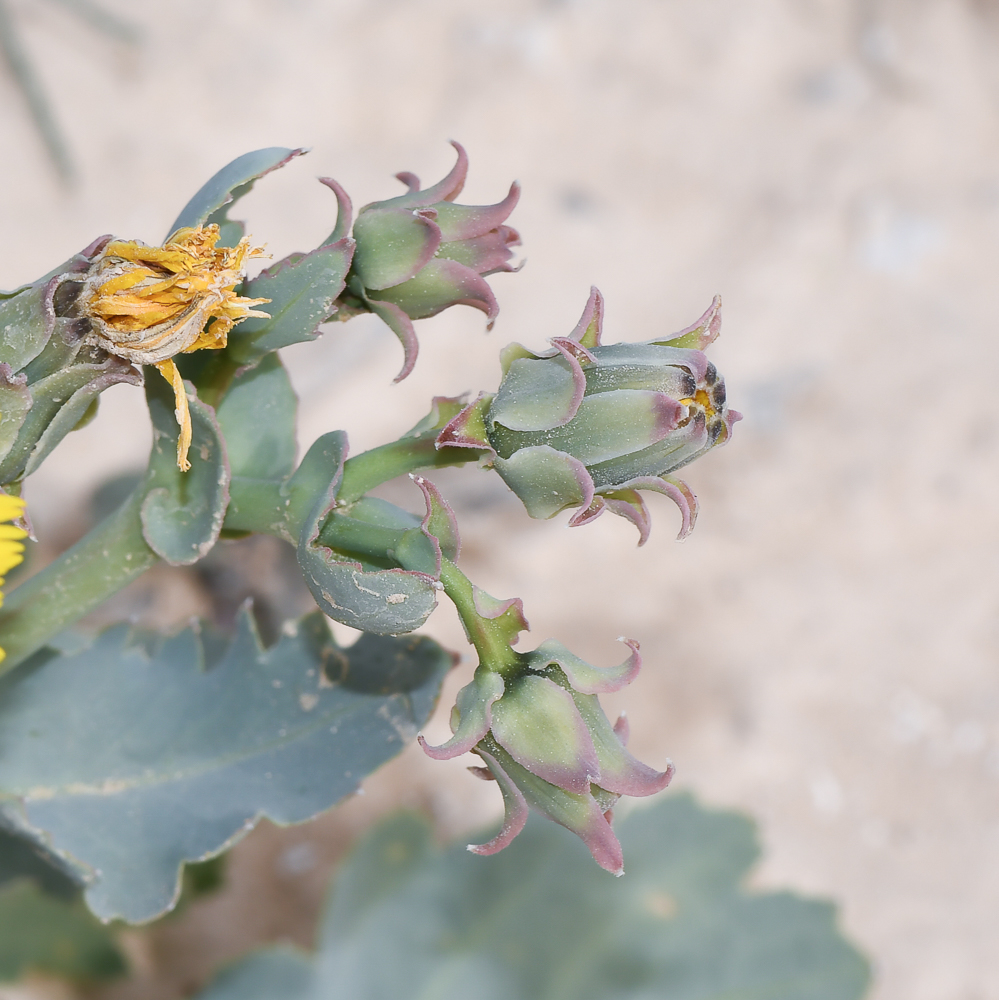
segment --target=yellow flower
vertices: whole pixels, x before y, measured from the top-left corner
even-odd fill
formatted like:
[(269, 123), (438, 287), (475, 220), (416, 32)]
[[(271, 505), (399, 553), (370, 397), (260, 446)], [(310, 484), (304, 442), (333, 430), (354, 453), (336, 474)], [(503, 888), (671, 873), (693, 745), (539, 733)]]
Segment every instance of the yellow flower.
[[(0, 523), (0, 586), (2, 586), (7, 573), (23, 561), (24, 545), (19, 541), (27, 536), (27, 531), (8, 523)], [(20, 498), (0, 493), (0, 522), (8, 522), (20, 517), (24, 512), (25, 502)], [(5, 652), (0, 648), (0, 661), (5, 657)], [(0, 605), (2, 605), (3, 595), (0, 591)]]
[(172, 358), (177, 354), (225, 347), (230, 330), (240, 321), (249, 317), (269, 317), (253, 307), (271, 300), (245, 298), (234, 293), (247, 259), (266, 255), (262, 247), (251, 247), (249, 237), (244, 237), (235, 248), (216, 247), (220, 228), (214, 224), (203, 227), (179, 229), (162, 247), (149, 247), (137, 241), (112, 240), (95, 260), (83, 282), (76, 305), (78, 314), (90, 320), (90, 331), (84, 340), (131, 362), (155, 366), (174, 389), (179, 433), (177, 455), (178, 466), (183, 472), (190, 468), (187, 456), (191, 440), (191, 422), (183, 381)]

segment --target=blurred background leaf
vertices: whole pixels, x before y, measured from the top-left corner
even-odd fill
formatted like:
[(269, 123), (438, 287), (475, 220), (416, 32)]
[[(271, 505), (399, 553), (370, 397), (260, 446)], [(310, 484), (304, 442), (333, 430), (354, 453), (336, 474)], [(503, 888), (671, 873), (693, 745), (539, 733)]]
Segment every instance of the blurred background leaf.
[(28, 972), (43, 972), (78, 980), (93, 980), (119, 975), (125, 971), (125, 962), (116, 944), (113, 931), (90, 914), (80, 897), (80, 886), (24, 840), (0, 828), (0, 981), (14, 980)]
[(319, 996), (342, 996), (357, 1000), (401, 1000), (418, 997), (439, 1000), (618, 1000), (660, 997), (695, 1000), (855, 1000), (865, 994), (870, 974), (864, 957), (838, 932), (834, 906), (782, 892), (748, 892), (741, 884), (759, 852), (752, 823), (738, 814), (704, 810), (688, 795), (674, 795), (632, 813), (619, 825), (628, 873), (619, 881), (592, 865), (583, 846), (552, 824), (533, 820), (510, 848), (484, 862), (459, 844), (443, 850), (434, 845), (430, 825), (413, 815), (396, 816), (375, 829), (354, 852), (336, 878), (314, 958), (282, 948), (258, 952), (223, 974), (198, 1000), (295, 1000)]
[(126, 968), (124, 959), (115, 942), (113, 932), (90, 913), (79, 896), (70, 900), (55, 898), (45, 893), (30, 879), (18, 879), (0, 887), (0, 981), (14, 980), (29, 971), (40, 971), (76, 980), (103, 979), (122, 974)]

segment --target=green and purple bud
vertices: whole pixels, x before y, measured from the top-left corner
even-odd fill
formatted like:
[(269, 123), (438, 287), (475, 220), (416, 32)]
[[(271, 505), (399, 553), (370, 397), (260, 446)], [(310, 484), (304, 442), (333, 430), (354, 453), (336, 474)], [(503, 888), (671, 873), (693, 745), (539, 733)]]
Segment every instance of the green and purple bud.
[(740, 414), (726, 407), (725, 383), (702, 350), (718, 336), (721, 320), (719, 297), (698, 321), (679, 333), (641, 343), (601, 344), (603, 298), (594, 287), (577, 327), (569, 337), (551, 339), (552, 350), (538, 355), (518, 344), (510, 344), (501, 354), (504, 376), (496, 394), (483, 394), (442, 429), (437, 446), (466, 447), (492, 452), (492, 465), (535, 518), (549, 518), (569, 507), (579, 508), (569, 525), (583, 525), (609, 510), (634, 522), (643, 545), (649, 536), (650, 518), (639, 490), (650, 490), (670, 496), (682, 514), (681, 539), (695, 526), (698, 500), (688, 486), (672, 474), (713, 448), (727, 441)]
[(454, 565), (460, 547), (453, 518), (435, 486), (416, 476), (427, 503), (426, 531), (433, 533), (443, 525), (440, 582), (457, 607), (470, 641), (476, 646), (480, 661), (471, 682), (460, 690), (450, 716), (451, 738), (441, 746), (430, 746), (419, 736), (424, 751), (435, 760), (449, 759), (471, 751), (486, 765), (470, 769), (479, 777), (497, 781), (505, 803), (505, 820), (500, 833), (490, 842), (468, 848), (485, 856), (505, 848), (524, 827), (529, 807), (535, 809), (580, 836), (599, 865), (618, 875), (624, 870), (621, 848), (611, 826), (613, 806), (622, 795), (647, 796), (663, 790), (672, 778), (672, 763), (662, 773), (640, 762), (626, 750), (627, 727), (623, 717), (612, 727), (599, 702), (598, 695), (620, 690), (637, 676), (641, 663), (638, 642), (622, 638), (630, 653), (620, 665), (609, 668), (593, 667), (554, 639), (525, 654), (511, 649), (521, 632), (529, 628), (520, 599), (499, 601), (468, 582)]
[(513, 182), (506, 198), (492, 206), (469, 206), (453, 204), (465, 182), (469, 159), (461, 144), (453, 143), (459, 157), (455, 166), (443, 180), (422, 191), (417, 176), (407, 172), (396, 175), (410, 190), (404, 195), (362, 207), (352, 229), (356, 248), (341, 309), (343, 319), (363, 310), (373, 312), (387, 323), (402, 343), (406, 355), (396, 382), (408, 376), (417, 360), (418, 344), (412, 320), (430, 317), (457, 303), (472, 306), (486, 313), (490, 329), (498, 312), (498, 303), (485, 277), (497, 272), (514, 270), (511, 248), (521, 242), (517, 231), (504, 224), (519, 200), (520, 186)]

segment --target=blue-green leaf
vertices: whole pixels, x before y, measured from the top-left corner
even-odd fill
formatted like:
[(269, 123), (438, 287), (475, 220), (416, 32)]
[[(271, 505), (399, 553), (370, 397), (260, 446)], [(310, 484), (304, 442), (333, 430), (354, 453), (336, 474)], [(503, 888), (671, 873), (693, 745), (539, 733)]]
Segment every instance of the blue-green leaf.
[(191, 469), (184, 473), (177, 468), (176, 446), (179, 429), (175, 416), (173, 389), (155, 369), (147, 368), (146, 395), (153, 427), (153, 444), (146, 476), (146, 494), (141, 509), (143, 536), (150, 547), (162, 558), (174, 565), (192, 564), (205, 556), (218, 539), (229, 500), (229, 471), (225, 448), (214, 411), (189, 392), (189, 404), (192, 423)]
[(299, 563), (306, 582), (318, 605), (327, 615), (352, 627), (384, 635), (410, 632), (422, 625), (436, 607), (437, 581), (429, 573), (394, 567), (379, 569), (366, 565), (323, 544), (320, 535), (335, 506), (347, 449), (346, 435), (341, 432), (337, 451), (333, 447), (333, 435), (327, 435), (331, 445), (324, 474), (332, 473), (327, 489), (314, 493), (311, 511), (303, 523), (297, 549)]
[(61, 655), (46, 649), (0, 682), (0, 818), (58, 853), (87, 882), (86, 901), (101, 919), (150, 920), (174, 905), (182, 863), (216, 855), (247, 832), (261, 816), (283, 825), (308, 820), (357, 788), (362, 778), (403, 749), (429, 716), (452, 657), (425, 636), (400, 639), (365, 636), (349, 649), (339, 649), (318, 611), (289, 627), (274, 647), (262, 649), (249, 612), (244, 610), (231, 643), (189, 629), (170, 639), (140, 635), (121, 625), (110, 629), (83, 650)]
[(276, 353), (268, 354), (256, 367), (244, 369), (235, 376), (217, 410), (217, 418), (225, 441), (232, 479), (281, 480), (291, 475), (295, 467), (297, 399), (288, 375)]
[(292, 344), (315, 339), (319, 326), (334, 313), (334, 302), (342, 291), (353, 253), (353, 240), (345, 239), (334, 244), (282, 260), (244, 285), (241, 293), (246, 296), (271, 300), (259, 308), (269, 314), (269, 318), (250, 318), (239, 324), (229, 336), (228, 355), (241, 364), (251, 364), (267, 353)]
[[(140, 374), (126, 362), (114, 356), (107, 356), (100, 362), (93, 361), (95, 354), (89, 350), (78, 355), (75, 362), (27, 386), (30, 397), (30, 405), (20, 420), (15, 438), (0, 463), (0, 483), (12, 482), (35, 471), (61, 440), (78, 425), (88, 409), (106, 388), (118, 383), (141, 384)], [(21, 406), (26, 401), (22, 395)]]
[[(249, 192), (255, 181), (270, 172), (283, 166), (307, 150), (278, 147), (269, 147), (244, 154), (229, 163), (208, 180), (190, 200), (181, 212), (167, 234), (167, 238), (182, 227), (196, 227), (211, 222), (218, 222), (223, 229), (222, 245), (235, 245), (228, 238), (237, 230), (225, 231), (225, 224), (233, 228), (240, 225), (227, 219), (224, 209)], [(211, 218), (214, 213), (219, 213), (220, 218)]]
[(299, 1000), (332, 996), (364, 1000), (431, 997), (435, 1000), (744, 1000), (860, 1000), (870, 977), (865, 959), (838, 933), (834, 906), (785, 893), (746, 891), (741, 883), (758, 852), (751, 823), (739, 815), (702, 810), (689, 796), (679, 794), (634, 812), (618, 825), (627, 865), (627, 876), (616, 880), (592, 864), (583, 846), (556, 826), (534, 819), (507, 850), (486, 859), (470, 854), (460, 844), (444, 851), (435, 846), (427, 823), (410, 816), (396, 817), (375, 830), (347, 862), (335, 882), (314, 959), (275, 949), (252, 956), (223, 974), (198, 1000)]
[(13, 373), (19, 371), (42, 351), (53, 330), (54, 316), (47, 323), (43, 308), (45, 285), (38, 283), (0, 300), (0, 363), (9, 364)]

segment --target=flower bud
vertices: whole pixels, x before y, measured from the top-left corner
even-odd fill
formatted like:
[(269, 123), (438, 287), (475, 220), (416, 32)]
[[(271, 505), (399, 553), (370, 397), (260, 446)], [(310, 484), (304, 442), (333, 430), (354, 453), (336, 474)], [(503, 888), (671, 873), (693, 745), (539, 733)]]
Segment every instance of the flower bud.
[(697, 498), (673, 473), (731, 437), (732, 426), (742, 416), (726, 406), (725, 382), (702, 352), (720, 330), (720, 299), (694, 324), (678, 334), (641, 343), (605, 345), (601, 343), (603, 299), (594, 288), (578, 325), (569, 337), (552, 339), (552, 350), (538, 355), (515, 343), (502, 352), (504, 377), (495, 395), (484, 395), (460, 413), (438, 436), (437, 446), (461, 446), (489, 450), (494, 468), (523, 502), (531, 517), (548, 518), (571, 506), (581, 508), (569, 521), (574, 526), (585, 524), (608, 510), (630, 519), (639, 529), (641, 545), (647, 540), (651, 522), (639, 490), (653, 490), (673, 498), (682, 513), (681, 539), (695, 526)]
[(347, 283), (344, 318), (358, 311), (372, 311), (386, 322), (404, 345), (405, 365), (396, 380), (407, 377), (416, 361), (418, 346), (411, 320), (433, 316), (450, 306), (464, 303), (485, 312), (490, 329), (498, 311), (498, 304), (485, 276), (501, 271), (512, 271), (510, 247), (520, 244), (518, 232), (503, 224), (519, 200), (519, 186), (514, 182), (505, 200), (491, 206), (467, 206), (453, 204), (464, 184), (468, 163), (464, 148), (455, 141), (459, 161), (442, 181), (422, 191), (418, 177), (408, 172), (396, 176), (410, 188), (406, 195), (368, 205), (359, 212), (353, 228), (356, 249)]
[[(431, 747), (420, 737), (424, 750), (434, 759), (447, 759), (469, 751), (478, 755), (487, 767), (471, 769), (477, 776), (497, 781), (505, 802), (505, 822), (498, 836), (488, 843), (468, 847), (475, 853), (487, 855), (505, 848), (522, 829), (530, 806), (579, 835), (599, 865), (616, 874), (624, 872), (621, 848), (611, 826), (613, 805), (621, 795), (646, 796), (664, 789), (673, 775), (672, 763), (661, 773), (636, 760), (625, 748), (627, 728), (623, 718), (612, 728), (599, 703), (597, 694), (619, 690), (636, 676), (640, 666), (638, 643), (624, 639), (632, 654), (619, 666), (608, 669), (594, 668), (553, 639), (526, 654), (516, 654), (516, 667), (498, 672), (481, 665), (471, 683), (460, 691), (451, 717), (452, 738), (441, 747)], [(484, 617), (515, 613), (512, 628), (525, 627), (519, 601), (499, 603), (478, 591), (476, 601)]]

